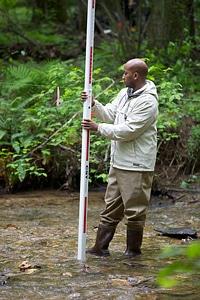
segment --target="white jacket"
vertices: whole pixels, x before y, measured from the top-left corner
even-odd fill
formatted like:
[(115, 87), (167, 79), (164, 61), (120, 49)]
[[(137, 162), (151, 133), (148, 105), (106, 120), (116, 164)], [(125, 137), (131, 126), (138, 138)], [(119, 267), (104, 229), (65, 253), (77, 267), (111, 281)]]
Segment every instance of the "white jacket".
[(128, 97), (127, 91), (131, 89), (126, 88), (122, 89), (111, 103), (106, 104), (105, 106), (96, 100), (92, 110), (97, 118), (102, 121), (108, 123), (101, 123), (98, 127), (98, 132), (103, 136), (111, 140), (111, 165), (119, 169), (134, 171), (153, 171), (155, 166), (157, 147), (157, 130), (156, 126), (158, 114), (158, 97), (155, 85), (152, 81), (147, 80), (145, 86)]

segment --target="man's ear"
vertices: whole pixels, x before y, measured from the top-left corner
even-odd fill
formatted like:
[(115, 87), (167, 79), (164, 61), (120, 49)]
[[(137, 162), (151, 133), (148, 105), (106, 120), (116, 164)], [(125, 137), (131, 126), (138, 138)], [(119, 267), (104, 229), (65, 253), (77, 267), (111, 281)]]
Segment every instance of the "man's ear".
[(133, 75), (134, 80), (138, 79), (139, 74), (137, 73), (139, 72), (134, 72)]

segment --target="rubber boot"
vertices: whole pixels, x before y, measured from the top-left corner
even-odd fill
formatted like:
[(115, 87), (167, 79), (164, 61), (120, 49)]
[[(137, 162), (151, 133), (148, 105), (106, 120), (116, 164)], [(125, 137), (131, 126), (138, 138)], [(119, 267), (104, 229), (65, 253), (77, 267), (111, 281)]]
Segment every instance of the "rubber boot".
[(127, 248), (124, 254), (127, 258), (130, 258), (135, 257), (141, 255), (141, 248), (143, 236), (143, 231), (141, 231), (127, 230)]
[(109, 256), (110, 254), (108, 248), (109, 244), (113, 237), (115, 232), (115, 228), (109, 227), (111, 226), (107, 226), (100, 224), (99, 224), (97, 233), (95, 245), (92, 248), (88, 249), (87, 249), (86, 253), (87, 253), (98, 256)]

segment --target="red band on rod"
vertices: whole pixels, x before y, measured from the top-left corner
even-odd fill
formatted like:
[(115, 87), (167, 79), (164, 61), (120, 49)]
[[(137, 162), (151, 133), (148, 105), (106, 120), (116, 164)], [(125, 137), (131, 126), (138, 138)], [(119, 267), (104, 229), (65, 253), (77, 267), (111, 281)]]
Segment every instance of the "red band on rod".
[(88, 129), (87, 131), (87, 135), (86, 150), (86, 161), (89, 161), (89, 153), (90, 139), (90, 133)]
[(83, 233), (86, 233), (87, 217), (87, 197), (85, 197), (84, 200), (84, 224)]
[(92, 67), (93, 59), (93, 48), (91, 45), (90, 50), (90, 65), (89, 80), (89, 84), (93, 83), (92, 82), (92, 69), (93, 65)]

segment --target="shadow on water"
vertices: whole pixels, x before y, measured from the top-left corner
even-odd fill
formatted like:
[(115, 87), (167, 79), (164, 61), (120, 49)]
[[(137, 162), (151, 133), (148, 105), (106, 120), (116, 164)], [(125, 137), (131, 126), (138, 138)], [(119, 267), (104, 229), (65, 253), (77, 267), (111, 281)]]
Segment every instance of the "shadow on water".
[[(123, 222), (118, 226), (113, 240), (110, 245), (111, 257), (102, 258), (87, 256), (86, 262), (77, 261), (78, 241), (79, 193), (71, 194), (65, 191), (42, 191), (38, 192), (25, 193), (0, 197), (0, 230), (1, 234), (0, 247), (1, 260), (0, 273), (10, 278), (5, 282), (1, 281), (0, 300), (20, 299), (40, 300), (88, 299), (97, 300), (111, 299), (115, 300), (138, 299), (156, 299), (160, 300), (179, 299), (200, 299), (200, 290), (194, 284), (197, 275), (187, 276), (182, 275), (179, 285), (169, 289), (163, 289), (157, 286), (155, 281), (158, 273), (170, 261), (163, 261), (160, 256), (161, 249), (166, 246), (180, 246), (183, 241), (163, 236), (154, 230), (155, 227), (170, 226), (178, 227), (187, 226), (198, 229), (200, 222), (200, 199), (191, 204), (189, 200), (190, 194), (180, 201), (169, 205), (159, 204), (157, 200), (152, 200), (148, 213), (143, 242), (143, 255), (136, 259), (129, 260), (124, 258), (126, 228)], [(104, 192), (89, 192), (87, 240), (88, 248), (94, 244), (100, 212), (104, 206)], [(19, 266), (24, 261), (28, 261), (34, 266), (39, 268), (31, 268), (23, 272), (20, 271)]]

